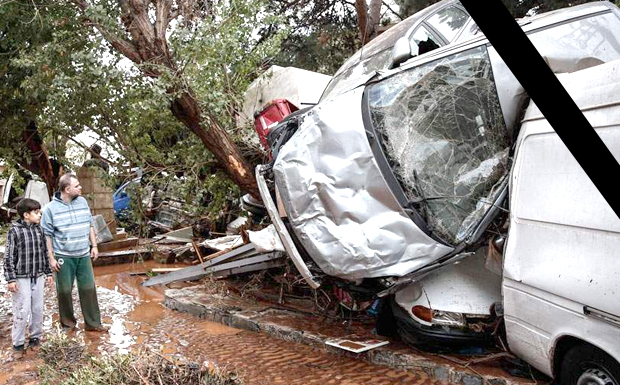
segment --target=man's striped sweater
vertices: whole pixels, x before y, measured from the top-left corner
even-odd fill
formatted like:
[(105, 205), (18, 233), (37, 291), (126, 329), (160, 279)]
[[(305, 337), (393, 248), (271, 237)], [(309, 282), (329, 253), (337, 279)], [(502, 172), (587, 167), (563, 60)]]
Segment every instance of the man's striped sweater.
[(44, 208), (41, 223), (45, 235), (53, 239), (53, 251), (55, 255), (62, 257), (82, 257), (88, 255), (90, 248), (89, 234), (91, 225), (93, 221), (89, 207), (86, 199), (80, 196), (75, 198), (69, 203), (64, 202), (57, 193), (49, 204)]

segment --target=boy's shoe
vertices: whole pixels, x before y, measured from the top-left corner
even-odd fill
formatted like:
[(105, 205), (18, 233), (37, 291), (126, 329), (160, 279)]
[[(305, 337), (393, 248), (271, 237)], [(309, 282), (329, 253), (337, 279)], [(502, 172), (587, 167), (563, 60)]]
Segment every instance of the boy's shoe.
[(87, 331), (100, 332), (108, 332), (109, 328), (105, 326), (101, 325), (100, 326), (93, 328), (85, 326), (85, 330)]
[(13, 360), (17, 360), (23, 358), (25, 352), (24, 347), (24, 345), (19, 345), (17, 346), (13, 346), (13, 354), (12, 356)]
[(33, 338), (29, 340), (28, 347), (36, 347), (40, 345), (40, 339), (38, 338)]

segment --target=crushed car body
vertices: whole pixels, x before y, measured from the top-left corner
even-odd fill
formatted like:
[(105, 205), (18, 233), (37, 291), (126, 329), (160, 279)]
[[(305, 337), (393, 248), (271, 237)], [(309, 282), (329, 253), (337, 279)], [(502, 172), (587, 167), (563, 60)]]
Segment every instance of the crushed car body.
[(299, 130), (280, 151), (274, 166), (275, 179), (291, 224), (295, 233), (307, 252), (326, 274), (350, 280), (386, 276), (401, 276), (423, 266), (452, 251), (451, 247), (440, 244), (422, 231), (407, 215), (391, 192), (378, 167), (367, 139), (359, 107), (362, 101), (363, 89), (357, 89), (329, 103), (317, 106), (305, 116)]
[[(396, 301), (416, 326), (465, 329), (480, 334), (472, 326), (481, 319), (493, 323), (493, 306), (498, 300), (502, 285), (498, 274), (486, 268), (480, 278), (463, 291), (477, 292), (481, 299), (474, 314), (467, 313), (457, 301), (437, 300), (430, 296), (456, 297), (463, 294), (448, 290), (428, 290), (427, 307), (418, 301), (426, 285), (450, 287), (450, 271), (459, 276), (459, 269), (465, 269), (464, 259), (477, 255), (490, 255), (489, 244), (502, 244), (506, 234), (508, 186), (516, 138), (527, 99), (525, 91), (483, 35), (464, 42), (446, 46), (407, 61), (393, 70), (377, 75), (361, 86), (352, 88), (322, 102), (307, 112), (282, 121), (269, 140), (275, 160), (256, 175), (261, 183), (272, 179), (289, 227), (278, 233), (291, 233), (290, 249), (297, 248), (296, 265), (317, 266), (322, 273), (357, 283), (370, 278), (380, 278), (384, 289), (376, 294), (383, 296), (410, 289), (415, 295), (397, 294)], [(520, 21), (520, 25), (554, 72), (572, 72), (620, 58), (620, 11), (612, 3), (598, 2), (564, 9)], [(430, 318), (418, 318), (411, 309), (422, 305)], [(472, 321), (441, 324), (447, 314), (461, 314), (450, 318)], [(267, 189), (262, 189), (263, 200), (274, 201)]]

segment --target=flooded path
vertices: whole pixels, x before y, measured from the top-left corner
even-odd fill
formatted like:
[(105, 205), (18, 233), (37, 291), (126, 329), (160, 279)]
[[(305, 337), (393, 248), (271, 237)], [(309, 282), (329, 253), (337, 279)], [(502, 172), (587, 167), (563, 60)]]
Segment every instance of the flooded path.
[[(80, 321), (78, 330), (68, 333), (84, 341), (92, 353), (139, 351), (146, 348), (156, 351), (170, 358), (183, 358), (199, 363), (208, 362), (223, 368), (237, 371), (246, 384), (438, 384), (442, 382), (430, 379), (423, 373), (417, 374), (374, 365), (320, 350), (304, 345), (280, 340), (258, 333), (231, 328), (220, 324), (202, 320), (191, 315), (170, 310), (163, 306), (163, 287), (144, 288), (140, 285), (147, 277), (143, 275), (131, 275), (160, 265), (150, 261), (143, 263), (116, 265), (95, 268), (97, 291), (104, 324), (111, 327), (109, 333), (99, 333), (85, 332)], [(28, 352), (25, 358), (16, 362), (8, 362), (11, 354), (10, 329), (10, 300), (6, 295), (6, 283), (0, 282), (0, 360), (3, 369), (0, 375), (0, 384), (36, 384), (35, 368), (38, 360), (34, 352)], [(54, 289), (47, 291), (45, 326), (46, 333), (54, 332), (57, 312)], [(80, 312), (76, 310), (76, 317), (80, 320)], [(79, 309), (77, 302), (74, 308)]]

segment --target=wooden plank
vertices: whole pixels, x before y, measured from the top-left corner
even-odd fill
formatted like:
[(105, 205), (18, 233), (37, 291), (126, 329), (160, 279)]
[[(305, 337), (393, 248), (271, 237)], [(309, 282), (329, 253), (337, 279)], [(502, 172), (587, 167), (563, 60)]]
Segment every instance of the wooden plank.
[(229, 269), (232, 269), (253, 264), (264, 262), (275, 259), (281, 258), (284, 254), (280, 252), (271, 252), (237, 260), (230, 262), (219, 264), (205, 269), (205, 273), (209, 274)]
[(168, 232), (169, 233), (162, 234), (154, 238), (167, 238), (182, 239), (186, 241), (184, 242), (191, 242), (193, 235), (193, 230), (191, 226), (187, 227), (172, 231)]
[(166, 284), (178, 281), (189, 281), (193, 280), (198, 279), (206, 275), (203, 266), (198, 265), (185, 268), (181, 270), (160, 275), (151, 278), (144, 282), (143, 282), (142, 286), (148, 287), (153, 286), (159, 284)]
[(102, 243), (98, 244), (98, 248), (100, 253), (105, 252), (122, 249), (124, 249), (138, 245), (139, 239), (134, 237), (130, 238), (119, 240)]
[(219, 278), (227, 277), (227, 276), (256, 271), (264, 270), (270, 268), (284, 266), (286, 262), (279, 260), (274, 260), (257, 264), (229, 269), (213, 273), (213, 276)]
[(210, 272), (206, 272), (205, 269), (213, 266), (220, 262), (242, 255), (245, 253), (249, 254), (256, 251), (251, 243), (238, 248), (218, 256), (212, 259), (198, 265), (189, 267), (176, 271), (150, 278), (141, 285), (147, 287), (159, 284), (166, 284), (178, 281), (185, 281), (198, 279), (206, 275), (210, 274)]
[(99, 256), (99, 258), (124, 256), (137, 254), (148, 253), (150, 252), (146, 247), (140, 246), (135, 248), (124, 250), (120, 250), (104, 252), (100, 252), (98, 256)]
[(200, 263), (202, 263), (204, 262), (201, 251), (200, 251), (199, 247), (196, 243), (195, 241), (191, 241), (192, 245), (197, 256), (200, 261)]
[(151, 272), (160, 274), (165, 273), (167, 273), (184, 269), (185, 268), (178, 267), (176, 268), (155, 268), (151, 269)]
[(143, 247), (140, 247), (132, 249), (112, 251), (108, 252), (99, 253), (97, 260), (93, 262), (93, 266), (103, 266), (107, 265), (116, 264), (126, 263), (134, 261), (138, 258), (145, 260), (150, 259), (152, 255), (151, 251)]
[[(206, 258), (209, 259), (203, 263), (205, 269), (216, 264), (224, 261), (241, 255), (245, 253), (257, 253), (252, 244), (247, 244), (240, 247), (234, 249), (226, 253), (221, 254), (217, 256), (211, 255)], [(218, 252), (214, 254), (219, 254)]]
[(114, 239), (115, 241), (125, 239), (129, 238), (128, 237), (128, 233), (124, 232), (120, 232), (122, 233), (118, 233), (114, 234)]

